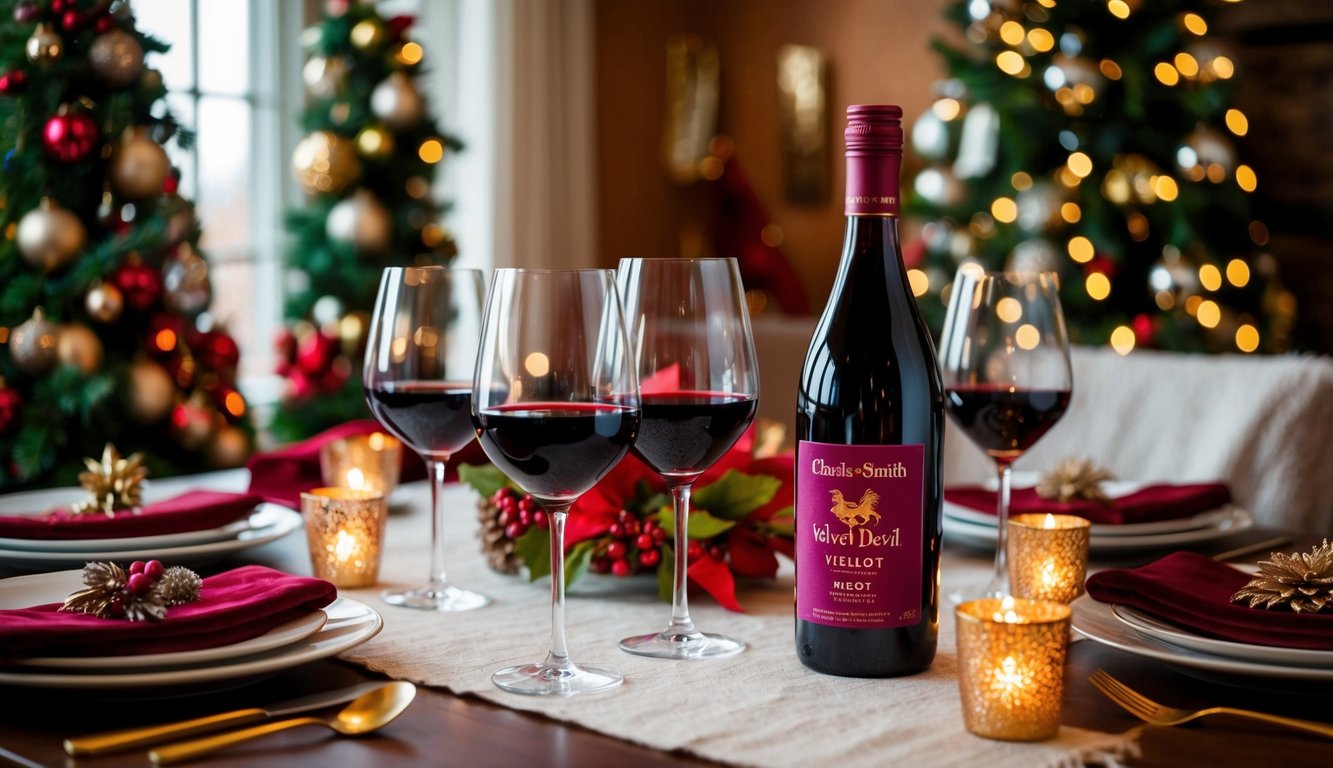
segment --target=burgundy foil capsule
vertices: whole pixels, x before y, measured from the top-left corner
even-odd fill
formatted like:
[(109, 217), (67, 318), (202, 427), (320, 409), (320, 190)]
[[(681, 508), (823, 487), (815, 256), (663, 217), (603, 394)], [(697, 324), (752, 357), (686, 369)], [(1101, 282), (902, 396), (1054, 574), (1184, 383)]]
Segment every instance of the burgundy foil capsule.
[(894, 105), (852, 105), (847, 108), (847, 126), (844, 133), (847, 175), (845, 206), (845, 216), (871, 215), (896, 217), (900, 215), (899, 179), (903, 142), (902, 109)]

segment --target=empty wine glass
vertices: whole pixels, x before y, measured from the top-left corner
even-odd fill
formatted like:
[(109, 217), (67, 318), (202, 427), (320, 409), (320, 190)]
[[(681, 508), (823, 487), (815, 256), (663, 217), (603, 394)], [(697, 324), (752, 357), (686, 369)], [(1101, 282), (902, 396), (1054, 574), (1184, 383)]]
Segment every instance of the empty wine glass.
[(481, 443), (490, 460), (546, 510), (550, 528), (552, 607), (550, 649), (544, 661), (501, 668), (491, 676), (496, 686), (512, 692), (541, 695), (567, 695), (603, 691), (621, 684), (623, 676), (611, 668), (573, 664), (567, 649), (564, 625), (564, 531), (569, 508), (627, 454), (640, 426), (639, 388), (613, 274), (610, 270), (543, 270), (499, 269), (493, 277), (473, 384), (473, 420)]
[(370, 328), (363, 372), (363, 386), (370, 409), (380, 423), (423, 457), (430, 471), (432, 524), (431, 567), (428, 583), (405, 591), (386, 591), (381, 595), (387, 604), (427, 610), (462, 611), (483, 607), (490, 601), (486, 596), (449, 584), (444, 567), (443, 490), (449, 458), (475, 438), (469, 411), (483, 297), (483, 277), (477, 270), (436, 267), (393, 267), (383, 271)]
[(1071, 397), (1072, 379), (1068, 341), (1058, 293), (1058, 275), (1053, 272), (987, 272), (975, 265), (964, 265), (956, 275), (945, 320), (940, 355), (947, 411), (954, 423), (995, 462), (998, 476), (995, 571), (987, 585), (968, 586), (950, 596), (956, 602), (977, 597), (1005, 596), (1010, 592), (1006, 561), (1011, 464), (1042, 437), (1063, 416)]
[(619, 648), (635, 655), (677, 659), (721, 658), (743, 652), (746, 643), (726, 636), (699, 632), (689, 615), (687, 592), (687, 539), (691, 485), (734, 444), (755, 416), (758, 391), (758, 374), (749, 319), (737, 263), (734, 259), (622, 259), (617, 274), (641, 387), (642, 425), (633, 451), (664, 478), (672, 494), (676, 543), (674, 550), (673, 605), (670, 623), (662, 632), (625, 638)]

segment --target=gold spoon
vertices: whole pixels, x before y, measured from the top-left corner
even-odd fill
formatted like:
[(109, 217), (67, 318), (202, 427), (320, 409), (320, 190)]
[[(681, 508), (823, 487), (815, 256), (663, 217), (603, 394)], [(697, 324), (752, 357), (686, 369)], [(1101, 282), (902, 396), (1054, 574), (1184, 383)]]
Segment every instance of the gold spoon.
[(331, 719), (304, 717), (278, 721), (195, 740), (180, 742), (151, 750), (148, 755), (153, 764), (166, 765), (187, 760), (265, 735), (305, 725), (324, 725), (344, 736), (357, 736), (370, 733), (388, 724), (404, 711), (414, 698), (416, 690), (413, 684), (405, 682), (395, 682), (364, 694), (353, 700)]

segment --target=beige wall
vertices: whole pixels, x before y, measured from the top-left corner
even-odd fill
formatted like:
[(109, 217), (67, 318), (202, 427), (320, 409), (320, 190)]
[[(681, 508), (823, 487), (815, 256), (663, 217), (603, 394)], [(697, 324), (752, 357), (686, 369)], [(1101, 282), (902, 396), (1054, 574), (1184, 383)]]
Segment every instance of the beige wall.
[[(598, 261), (613, 267), (621, 256), (676, 256), (682, 224), (703, 218), (702, 189), (679, 186), (670, 180), (659, 159), (665, 100), (665, 46), (670, 36), (692, 32), (717, 44), (721, 69), (720, 129), (735, 140), (737, 159), (773, 222), (784, 230), (783, 251), (801, 277), (816, 311), (823, 305), (834, 277), (843, 227), (841, 206), (843, 109), (849, 103), (898, 103), (910, 122), (930, 103), (932, 83), (943, 74), (943, 66), (928, 48), (930, 37), (948, 28), (940, 16), (944, 0), (825, 0), (599, 0), (596, 9), (596, 68), (598, 168)], [(821, 48), (830, 66), (831, 195), (825, 204), (815, 207), (790, 205), (783, 199), (778, 129), (777, 50), (788, 43)]]

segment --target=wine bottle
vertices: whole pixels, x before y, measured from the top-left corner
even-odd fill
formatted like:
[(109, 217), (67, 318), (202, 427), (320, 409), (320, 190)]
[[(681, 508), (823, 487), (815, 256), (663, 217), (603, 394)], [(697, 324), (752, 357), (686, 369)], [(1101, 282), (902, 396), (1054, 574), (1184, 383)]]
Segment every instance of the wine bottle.
[(937, 645), (941, 525), (943, 402), (941, 380), (933, 344), (910, 289), (898, 239), (899, 177), (902, 149), (901, 108), (888, 105), (851, 105), (845, 135), (847, 178), (845, 239), (837, 276), (805, 357), (797, 398), (796, 507), (796, 650), (801, 662), (815, 671), (842, 676), (883, 677), (913, 674), (931, 666)]

